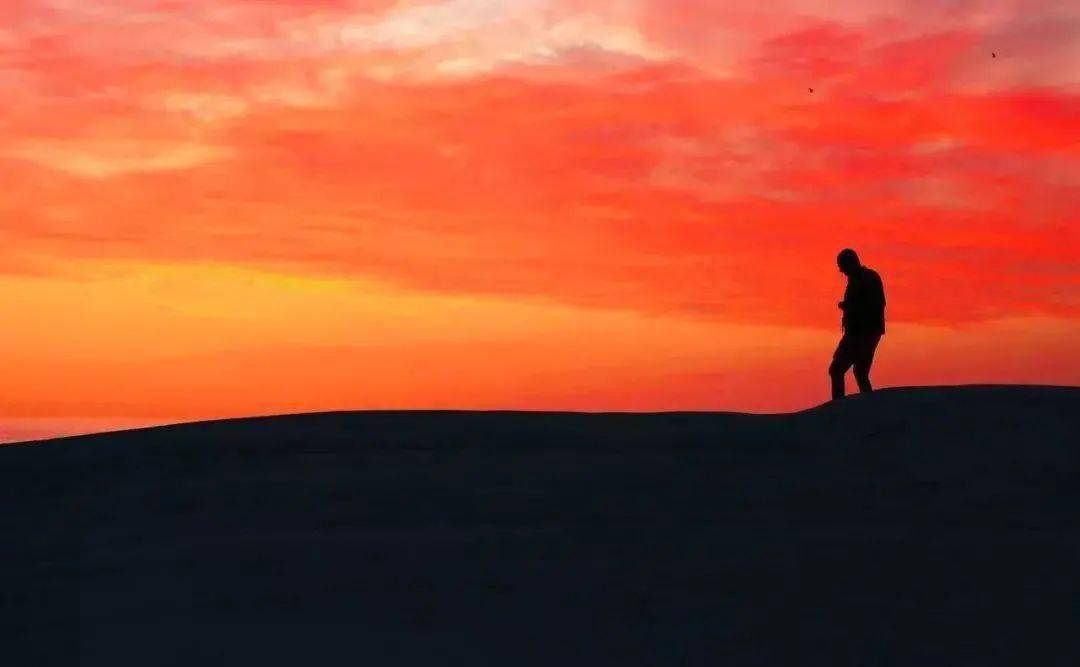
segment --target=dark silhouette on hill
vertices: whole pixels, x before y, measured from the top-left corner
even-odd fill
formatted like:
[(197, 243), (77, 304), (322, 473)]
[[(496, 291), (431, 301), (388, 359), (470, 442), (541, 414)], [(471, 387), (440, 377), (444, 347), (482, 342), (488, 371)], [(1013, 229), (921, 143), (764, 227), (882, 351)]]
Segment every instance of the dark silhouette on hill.
[(1076, 433), (1080, 431), (1080, 389), (1043, 387), (892, 388), (789, 415), (418, 412), (333, 413), (199, 423), (0, 447), (0, 563), (5, 665), (44, 667), (345, 664), (400, 665), (963, 665), (1080, 664), (1075, 632), (1080, 493)]
[(844, 249), (838, 254), (837, 263), (840, 271), (846, 275), (848, 281), (843, 300), (837, 304), (843, 312), (842, 321), (843, 335), (835, 351), (829, 369), (832, 386), (832, 398), (837, 399), (845, 396), (845, 374), (851, 367), (860, 392), (872, 392), (870, 373), (876, 349), (885, 330), (884, 314), (886, 303), (883, 285), (880, 276), (870, 268), (863, 266), (854, 250)]

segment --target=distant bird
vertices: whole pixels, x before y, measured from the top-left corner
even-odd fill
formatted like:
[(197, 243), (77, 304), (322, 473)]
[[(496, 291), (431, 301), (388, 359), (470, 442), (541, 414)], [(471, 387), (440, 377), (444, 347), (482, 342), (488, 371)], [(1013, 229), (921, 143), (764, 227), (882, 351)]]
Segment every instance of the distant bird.
[(996, 52), (992, 52), (992, 58), (996, 58)]
[(809, 88), (809, 93), (813, 94), (814, 90), (813, 88)]

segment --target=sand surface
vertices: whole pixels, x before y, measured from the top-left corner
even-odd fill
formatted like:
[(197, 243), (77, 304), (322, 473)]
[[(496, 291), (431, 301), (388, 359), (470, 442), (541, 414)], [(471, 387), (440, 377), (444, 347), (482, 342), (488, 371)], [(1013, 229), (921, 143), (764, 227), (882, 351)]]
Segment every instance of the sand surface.
[(333, 413), (200, 423), (0, 447), (2, 660), (5, 665), (171, 666), (190, 665), (899, 665), (1080, 665), (1080, 388), (965, 387), (886, 390), (791, 415), (421, 412)]

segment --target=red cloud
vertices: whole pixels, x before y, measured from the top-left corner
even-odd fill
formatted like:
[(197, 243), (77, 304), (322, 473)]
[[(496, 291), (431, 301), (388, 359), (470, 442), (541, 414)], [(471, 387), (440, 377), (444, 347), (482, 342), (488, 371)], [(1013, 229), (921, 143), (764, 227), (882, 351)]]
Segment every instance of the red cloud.
[[(375, 276), (430, 290), (551, 298), (581, 304), (689, 314), (732, 321), (833, 325), (819, 303), (838, 287), (831, 263), (837, 248), (853, 244), (887, 277), (902, 320), (960, 323), (989, 317), (1035, 313), (1075, 316), (1078, 267), (1075, 211), (1078, 133), (1076, 93), (1066, 88), (1034, 87), (975, 92), (954, 88), (952, 75), (982, 34), (943, 23), (931, 32), (891, 35), (885, 25), (792, 18), (771, 23), (767, 13), (701, 9), (702, 3), (651, 5), (637, 29), (676, 55), (664, 63), (577, 68), (571, 60), (509, 67), (481, 77), (405, 82), (371, 73), (406, 68), (423, 54), (309, 49), (284, 39), (290, 20), (310, 18), (311, 4), (277, 2), (232, 7), (236, 21), (205, 22), (203, 4), (159, 5), (145, 32), (99, 53), (85, 50), (107, 39), (102, 25), (77, 26), (55, 15), (56, 31), (24, 31), (4, 56), (20, 75), (1, 114), (8, 129), (0, 138), (0, 210), (8, 224), (7, 254), (25, 257), (119, 256), (284, 265), (307, 272)], [(744, 33), (733, 43), (709, 44), (704, 35), (716, 25)], [(179, 38), (154, 50), (172, 24)], [(329, 1), (320, 6), (330, 17), (344, 7)], [(717, 71), (722, 55), (737, 58)]]

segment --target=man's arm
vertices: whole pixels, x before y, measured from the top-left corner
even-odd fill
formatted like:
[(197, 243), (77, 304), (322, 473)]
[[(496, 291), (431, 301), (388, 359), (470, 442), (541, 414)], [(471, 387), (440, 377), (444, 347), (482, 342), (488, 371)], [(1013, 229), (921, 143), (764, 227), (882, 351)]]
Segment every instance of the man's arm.
[(839, 309), (846, 311), (852, 303), (853, 289), (852, 281), (849, 278), (843, 297), (843, 299), (837, 304)]

